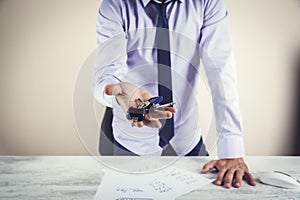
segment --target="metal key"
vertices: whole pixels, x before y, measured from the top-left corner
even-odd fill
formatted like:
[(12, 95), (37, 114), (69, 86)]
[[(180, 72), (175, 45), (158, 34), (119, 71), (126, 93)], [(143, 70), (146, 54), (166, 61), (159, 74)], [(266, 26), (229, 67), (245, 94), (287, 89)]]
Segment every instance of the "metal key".
[(176, 102), (172, 102), (165, 104), (161, 105), (157, 104), (159, 105), (154, 106), (154, 109), (157, 109), (166, 107), (170, 107), (174, 105), (175, 103)]
[(138, 102), (139, 100), (138, 104), (138, 108), (144, 108), (148, 106), (150, 102), (148, 101), (142, 101), (139, 97)]

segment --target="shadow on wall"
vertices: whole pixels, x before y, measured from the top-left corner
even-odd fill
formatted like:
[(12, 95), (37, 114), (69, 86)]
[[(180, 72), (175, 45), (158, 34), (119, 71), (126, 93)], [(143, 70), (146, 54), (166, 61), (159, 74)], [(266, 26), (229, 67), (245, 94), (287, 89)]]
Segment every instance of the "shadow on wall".
[(294, 119), (292, 127), (293, 135), (293, 142), (291, 151), (291, 155), (296, 156), (300, 156), (300, 51), (298, 54), (297, 62), (296, 71), (294, 79), (295, 85), (295, 104)]

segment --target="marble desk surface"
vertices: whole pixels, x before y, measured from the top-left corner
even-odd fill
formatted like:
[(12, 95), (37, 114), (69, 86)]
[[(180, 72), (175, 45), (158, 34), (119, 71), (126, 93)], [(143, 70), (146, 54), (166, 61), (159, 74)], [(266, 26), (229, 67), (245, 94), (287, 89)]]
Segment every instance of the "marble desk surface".
[[(114, 168), (124, 171), (134, 173), (147, 173), (153, 170), (157, 170), (168, 165), (171, 165), (194, 172), (199, 172), (203, 165), (213, 158), (193, 157), (184, 157), (180, 158), (168, 157), (142, 158), (143, 157), (104, 157), (74, 156), (51, 156), (25, 157), (3, 156), (0, 159), (0, 199), (16, 199), (20, 200), (45, 199), (59, 199), (74, 200), (93, 199), (94, 196), (104, 174), (103, 168)], [(258, 182), (257, 186), (253, 187), (248, 185), (244, 182), (241, 188), (237, 189), (235, 188), (227, 189), (211, 184), (206, 186), (201, 189), (177, 198), (179, 199), (254, 199), (300, 199), (300, 190), (285, 189), (264, 185)], [(300, 157), (247, 157), (245, 160), (254, 176), (258, 178), (260, 173), (264, 172), (277, 170), (286, 172), (300, 179)], [(216, 177), (216, 173), (210, 173), (205, 176), (212, 177)]]

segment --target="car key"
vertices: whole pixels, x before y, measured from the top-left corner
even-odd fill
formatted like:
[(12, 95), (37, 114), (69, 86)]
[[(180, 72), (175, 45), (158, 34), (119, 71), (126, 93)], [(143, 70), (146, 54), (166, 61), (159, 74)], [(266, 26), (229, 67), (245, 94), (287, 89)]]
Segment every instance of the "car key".
[(134, 126), (135, 121), (136, 122), (143, 121), (145, 118), (146, 114), (147, 114), (154, 109), (154, 110), (157, 109), (165, 107), (169, 107), (175, 104), (174, 102), (169, 103), (161, 105), (159, 103), (164, 100), (162, 96), (157, 96), (159, 97), (153, 97), (146, 101), (142, 101), (141, 99), (138, 99), (138, 108), (130, 107), (127, 112), (126, 116), (128, 120), (133, 120), (132, 126)]

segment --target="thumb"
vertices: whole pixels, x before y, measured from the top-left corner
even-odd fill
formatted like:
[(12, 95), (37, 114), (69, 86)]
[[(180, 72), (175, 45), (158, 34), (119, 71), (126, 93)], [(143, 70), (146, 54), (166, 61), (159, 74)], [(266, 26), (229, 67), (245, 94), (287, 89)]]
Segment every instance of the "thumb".
[(202, 175), (204, 173), (206, 173), (212, 169), (213, 169), (216, 163), (216, 161), (214, 160), (212, 161), (211, 161), (205, 164), (203, 167), (201, 171)]
[(104, 89), (105, 94), (112, 96), (116, 96), (122, 94), (122, 89), (120, 84), (109, 84), (111, 85), (106, 85)]

